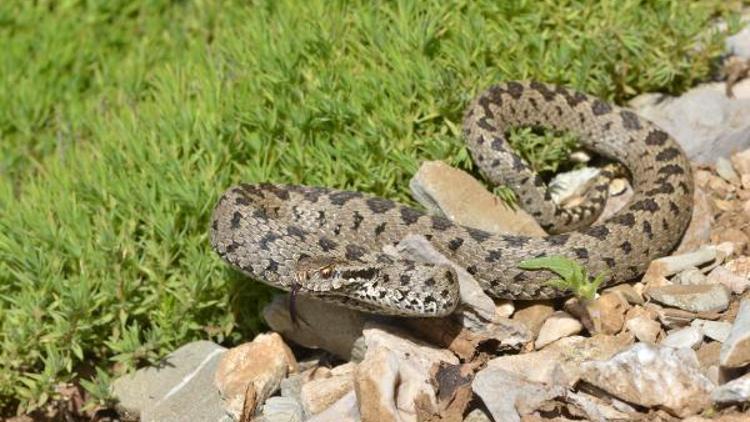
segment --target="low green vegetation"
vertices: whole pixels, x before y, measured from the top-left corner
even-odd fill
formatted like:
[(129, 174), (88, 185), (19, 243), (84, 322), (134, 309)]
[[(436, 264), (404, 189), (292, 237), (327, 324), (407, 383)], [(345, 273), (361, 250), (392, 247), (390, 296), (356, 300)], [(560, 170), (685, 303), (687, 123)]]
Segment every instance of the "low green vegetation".
[[(408, 202), (408, 181), (422, 160), (440, 159), (473, 172), (461, 138), (461, 116), (466, 105), (478, 91), (496, 81), (524, 78), (566, 84), (620, 103), (638, 92), (657, 90), (676, 94), (711, 75), (725, 35), (707, 30), (714, 19), (730, 14), (725, 0), (455, 1), (391, 2), (138, 0), (93, 1), (5, 0), (0, 3), (0, 400), (4, 413), (29, 410), (56, 398), (55, 385), (87, 377), (86, 389), (105, 401), (108, 375), (153, 360), (186, 341), (203, 338), (229, 345), (246, 340), (263, 328), (258, 314), (271, 292), (229, 270), (210, 249), (206, 231), (213, 204), (224, 189), (240, 181), (298, 183), (356, 189)], [(537, 164), (551, 165), (543, 151)]]

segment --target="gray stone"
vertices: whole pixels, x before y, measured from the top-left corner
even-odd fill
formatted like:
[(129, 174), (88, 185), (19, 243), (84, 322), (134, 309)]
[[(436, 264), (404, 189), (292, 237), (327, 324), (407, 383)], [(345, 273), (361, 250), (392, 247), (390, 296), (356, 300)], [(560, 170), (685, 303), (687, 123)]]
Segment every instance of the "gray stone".
[(661, 278), (676, 274), (682, 271), (701, 266), (706, 263), (714, 261), (717, 256), (717, 251), (715, 247), (709, 246), (704, 246), (694, 251), (660, 258), (652, 260), (644, 276), (644, 282), (651, 284), (652, 280)]
[(421, 396), (427, 400), (422, 404), (431, 406), (433, 412), (437, 412), (437, 401), (434, 389), (429, 381), (432, 368), (443, 362), (455, 365), (459, 363), (458, 358), (448, 350), (438, 348), (410, 337), (398, 328), (369, 323), (364, 331), (367, 350), (364, 360), (357, 365), (354, 375), (354, 386), (359, 406), (359, 411), (363, 420), (376, 420), (384, 418), (406, 421), (416, 421), (415, 401)]
[(730, 294), (727, 288), (719, 284), (708, 284), (706, 285), (669, 285), (651, 288), (646, 291), (646, 295), (657, 302), (691, 312), (718, 312), (726, 310), (729, 304)]
[(725, 43), (727, 51), (731, 54), (746, 59), (750, 59), (750, 26), (745, 26), (742, 30), (731, 36), (726, 38)]
[(487, 363), (487, 368), (496, 368), (516, 374), (520, 377), (533, 382), (553, 385), (572, 386), (580, 379), (581, 363), (586, 361), (607, 359), (631, 344), (633, 339), (631, 335), (621, 334), (616, 336), (600, 335), (589, 338), (577, 336), (563, 338), (538, 351), (528, 353), (507, 355), (497, 357)]
[(707, 281), (710, 283), (720, 284), (725, 286), (736, 294), (742, 294), (747, 288), (750, 282), (747, 278), (739, 275), (724, 266), (717, 266), (708, 274)]
[(535, 342), (535, 348), (540, 349), (549, 344), (561, 338), (577, 334), (582, 331), (583, 326), (578, 320), (567, 313), (562, 311), (557, 311), (548, 317), (544, 322), (541, 328), (538, 336)]
[(673, 280), (679, 284), (685, 285), (689, 285), (708, 284), (709, 282), (706, 275), (703, 272), (696, 268), (691, 268), (681, 272), (677, 274)]
[(324, 411), (308, 419), (307, 422), (327, 422), (331, 421), (342, 422), (358, 422), (362, 420), (360, 414), (356, 395), (354, 391), (352, 391), (340, 399), (330, 407)]
[(661, 342), (661, 345), (676, 348), (697, 348), (701, 343), (703, 339), (703, 334), (700, 329), (693, 327), (687, 327), (670, 332)]
[(719, 157), (716, 162), (716, 171), (718, 175), (728, 182), (736, 185), (740, 185), (740, 178), (732, 166), (732, 164), (727, 158), (723, 157)]
[(725, 321), (716, 321), (697, 319), (691, 322), (691, 326), (699, 328), (704, 335), (709, 338), (723, 343), (728, 337), (731, 331), (732, 326), (733, 325)]
[(512, 318), (516, 321), (520, 322), (528, 328), (534, 336), (537, 336), (545, 320), (555, 311), (554, 308), (551, 304), (543, 303), (532, 303), (516, 311)]
[(685, 233), (673, 254), (680, 254), (693, 251), (710, 241), (712, 226), (714, 222), (713, 205), (710, 197), (698, 186), (695, 187), (693, 202), (693, 213)]
[(750, 299), (743, 299), (740, 303), (739, 309), (731, 330), (729, 336), (722, 345), (720, 356), (720, 364), (724, 367), (728, 367), (732, 368), (744, 366), (750, 363)]
[(682, 146), (690, 159), (702, 164), (713, 164), (718, 157), (727, 157), (736, 151), (750, 147), (750, 121), (747, 117), (750, 113), (750, 96), (748, 96), (750, 80), (743, 80), (734, 87), (735, 98), (729, 98), (725, 95), (725, 83), (710, 83), (696, 87), (676, 98), (650, 94), (637, 97), (631, 101), (631, 106), (641, 115), (654, 122), (673, 136)]
[(560, 204), (564, 204), (573, 198), (582, 196), (591, 186), (595, 179), (600, 173), (599, 169), (591, 167), (585, 167), (577, 170), (556, 174), (550, 182), (549, 186), (552, 193), (552, 198), (555, 203)]
[(268, 398), (264, 404), (261, 417), (257, 419), (257, 422), (302, 422), (304, 419), (304, 414), (302, 406), (299, 402), (292, 398), (288, 397), (281, 397), (277, 396)]
[(274, 295), (273, 301), (264, 308), (263, 315), (270, 328), (279, 333), (285, 338), (308, 348), (319, 348), (330, 352), (346, 360), (351, 359), (351, 352), (356, 340), (360, 337), (367, 317), (363, 313), (331, 303), (325, 302), (310, 296), (301, 295), (296, 298), (297, 324), (292, 322), (289, 310), (289, 294), (284, 294)]
[(232, 421), (225, 413), (218, 391), (213, 384), (214, 373), (219, 361), (226, 349), (214, 343), (206, 341), (197, 341), (185, 345), (166, 356), (159, 365), (140, 369), (134, 373), (118, 378), (113, 384), (113, 394), (119, 400), (118, 410), (128, 417), (139, 417), (143, 421), (181, 421), (189, 419), (211, 421)]
[(750, 400), (750, 372), (740, 377), (718, 387), (713, 391), (711, 396), (714, 402), (721, 404), (740, 403), (744, 403)]
[(627, 320), (625, 323), (625, 327), (637, 337), (639, 341), (649, 343), (655, 343), (657, 338), (661, 331), (661, 325), (657, 322), (644, 316), (637, 316)]
[(710, 405), (709, 395), (714, 387), (713, 383), (702, 374), (695, 352), (691, 349), (685, 348), (658, 347), (644, 343), (637, 344), (605, 361), (583, 362), (582, 367), (582, 379), (595, 386), (622, 400), (646, 407), (659, 407), (679, 417), (683, 417), (698, 413)]
[(566, 396), (568, 388), (558, 385), (550, 385), (529, 381), (511, 372), (495, 367), (487, 367), (477, 373), (472, 384), (472, 389), (482, 400), (494, 419), (498, 421), (520, 421), (522, 416), (529, 415), (547, 401)]

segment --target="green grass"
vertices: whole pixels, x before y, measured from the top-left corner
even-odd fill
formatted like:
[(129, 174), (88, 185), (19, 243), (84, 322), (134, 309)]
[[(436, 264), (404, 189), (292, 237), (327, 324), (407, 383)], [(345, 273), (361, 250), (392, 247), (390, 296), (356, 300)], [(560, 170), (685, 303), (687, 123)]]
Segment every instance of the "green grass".
[[(570, 85), (618, 102), (642, 91), (681, 92), (710, 74), (722, 49), (723, 34), (709, 34), (708, 21), (727, 11), (723, 0), (493, 1), (356, 2), (236, 1), (46, 1), (4, 0), (0, 6), (0, 400), (6, 411), (32, 409), (55, 397), (54, 385), (103, 369), (108, 372), (150, 361), (181, 344), (199, 337), (233, 345), (263, 328), (258, 313), (270, 291), (229, 271), (209, 248), (206, 231), (212, 207), (222, 190), (239, 181), (302, 183), (360, 190), (408, 201), (408, 180), (423, 160), (442, 159), (467, 170), (473, 170), (460, 138), (461, 115), (467, 102), (481, 89), (496, 81), (529, 78)], [(93, 390), (102, 394), (102, 374)]]

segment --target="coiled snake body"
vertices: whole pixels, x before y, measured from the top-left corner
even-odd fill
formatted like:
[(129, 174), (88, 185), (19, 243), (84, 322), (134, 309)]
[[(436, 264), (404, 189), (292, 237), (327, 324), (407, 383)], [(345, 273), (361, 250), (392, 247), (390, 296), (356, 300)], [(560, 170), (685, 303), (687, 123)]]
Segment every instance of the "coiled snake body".
[[(215, 208), (210, 239), (215, 250), (235, 268), (267, 284), (375, 313), (410, 316), (441, 316), (452, 312), (458, 301), (457, 274), (449, 267), (399, 259), (383, 253), (382, 246), (399, 242), (407, 234), (423, 234), (437, 249), (471, 273), (487, 293), (494, 297), (526, 300), (558, 297), (570, 294), (546, 284), (551, 274), (545, 271), (526, 271), (518, 268), (519, 262), (534, 257), (560, 255), (576, 260), (594, 274), (607, 273), (606, 285), (631, 279), (643, 273), (650, 261), (668, 253), (677, 243), (691, 218), (693, 186), (690, 166), (682, 150), (667, 133), (628, 110), (566, 88), (531, 82), (511, 82), (489, 88), (475, 99), (465, 114), (464, 131), (473, 159), (489, 182), (506, 184), (514, 190), (521, 205), (531, 213), (549, 233), (560, 233), (541, 238), (495, 234), (454, 224), (450, 220), (387, 200), (356, 192), (292, 185), (239, 185), (226, 191)], [(626, 206), (602, 224), (591, 226), (606, 202), (606, 183), (587, 193), (584, 203), (574, 208), (562, 208), (551, 201), (547, 185), (508, 146), (504, 134), (509, 127), (543, 127), (575, 134), (587, 148), (620, 162), (630, 171), (634, 194)]]

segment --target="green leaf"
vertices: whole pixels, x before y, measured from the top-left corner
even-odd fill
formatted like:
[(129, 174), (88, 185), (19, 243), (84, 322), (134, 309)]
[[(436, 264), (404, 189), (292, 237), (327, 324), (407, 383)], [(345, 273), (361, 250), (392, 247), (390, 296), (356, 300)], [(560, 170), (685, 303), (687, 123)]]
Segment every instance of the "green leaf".
[(562, 279), (567, 280), (575, 279), (578, 274), (580, 274), (579, 266), (574, 262), (567, 258), (562, 256), (546, 256), (522, 261), (518, 266), (522, 269), (531, 270), (549, 270), (559, 275)]

